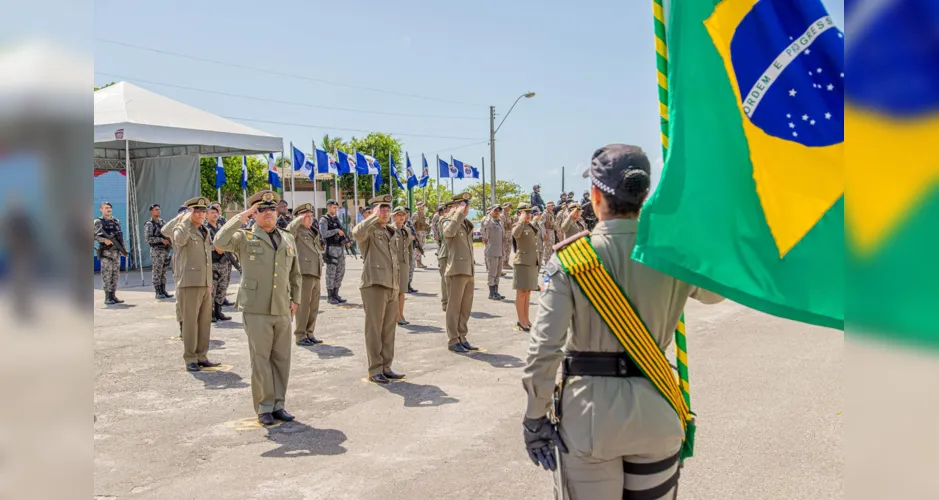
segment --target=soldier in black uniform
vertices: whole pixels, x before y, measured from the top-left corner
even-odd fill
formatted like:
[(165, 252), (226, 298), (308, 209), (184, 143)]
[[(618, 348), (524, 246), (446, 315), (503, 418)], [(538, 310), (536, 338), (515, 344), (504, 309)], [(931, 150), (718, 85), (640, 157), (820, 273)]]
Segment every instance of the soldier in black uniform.
[(530, 196), (530, 207), (537, 207), (541, 210), (544, 210), (545, 206), (545, 202), (540, 194), (540, 185), (537, 184), (533, 186), (533, 190)]
[(324, 260), (327, 266), (326, 275), (326, 285), (328, 293), (328, 302), (334, 305), (348, 302), (338, 294), (345, 272), (345, 247), (349, 239), (337, 214), (339, 206), (335, 200), (328, 200), (327, 205), (327, 213), (319, 221), (321, 237), (325, 245)]
[(291, 221), (292, 217), (289, 212), (287, 202), (282, 199), (278, 203), (276, 209), (278, 216), (277, 220), (276, 225), (279, 229), (285, 230)]
[(112, 205), (105, 200), (100, 206), (102, 216), (94, 220), (94, 239), (98, 243), (97, 254), (101, 267), (101, 272), (106, 305), (110, 305), (125, 302), (116, 297), (116, 290), (119, 279), (120, 256), (129, 254), (124, 246), (124, 238), (120, 223), (117, 219), (112, 216)]
[(171, 241), (160, 233), (165, 222), (161, 217), (161, 208), (159, 204), (152, 204), (149, 208), (151, 219), (145, 222), (144, 235), (149, 246), (152, 264), (152, 281), (155, 291), (155, 298), (160, 299), (172, 298), (174, 296), (166, 291), (166, 272), (170, 261)]

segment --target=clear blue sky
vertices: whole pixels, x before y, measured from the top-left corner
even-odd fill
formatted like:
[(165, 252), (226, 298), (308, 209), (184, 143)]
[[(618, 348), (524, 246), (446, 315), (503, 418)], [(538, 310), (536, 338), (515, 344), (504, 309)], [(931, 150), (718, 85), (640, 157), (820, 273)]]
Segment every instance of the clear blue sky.
[[(497, 135), (497, 175), (528, 188), (539, 182), (547, 198), (556, 199), (561, 187), (561, 166), (566, 166), (566, 188), (581, 193), (587, 185), (580, 175), (595, 148), (614, 141), (641, 145), (654, 161), (660, 159), (651, 0), (600, 0), (592, 2), (539, 2), (531, 0), (425, 1), (405, 0), (389, 2), (355, 0), (263, 2), (240, 0), (134, 2), (99, 0), (94, 3), (95, 37), (221, 61), (269, 69), (323, 80), (468, 103), (455, 104), (356, 89), (238, 69), (94, 41), (95, 85), (121, 79), (100, 73), (114, 74), (180, 101), (225, 116), (312, 125), (316, 128), (239, 120), (310, 150), (310, 140), (328, 134), (345, 138), (367, 135), (340, 128), (446, 137), (418, 137), (399, 135), (417, 168), (421, 153), (457, 158), (478, 167), (483, 156), (488, 164), (488, 105), (504, 115), (517, 96), (530, 90), (538, 94), (533, 100), (522, 99)], [(396, 113), (464, 117), (470, 119), (437, 119), (356, 113), (235, 98), (141, 82), (143, 80), (302, 103)], [(843, 26), (843, 1), (824, 0), (839, 24)]]

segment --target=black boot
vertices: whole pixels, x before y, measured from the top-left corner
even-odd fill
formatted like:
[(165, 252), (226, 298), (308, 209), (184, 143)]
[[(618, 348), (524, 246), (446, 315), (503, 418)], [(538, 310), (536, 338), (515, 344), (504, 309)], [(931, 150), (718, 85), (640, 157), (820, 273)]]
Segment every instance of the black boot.
[(222, 304), (216, 303), (215, 304), (216, 318), (220, 321), (227, 321), (232, 319), (231, 317), (224, 314), (222, 310)]
[(335, 299), (339, 302), (337, 303), (343, 304), (347, 302), (347, 300), (342, 298), (339, 294), (338, 292), (339, 288), (335, 288), (337, 289), (334, 289), (334, 293)]
[(161, 299), (165, 298), (163, 294), (160, 286), (155, 286), (155, 298), (157, 299)]
[(116, 304), (116, 301), (115, 301), (111, 292), (105, 292), (105, 304), (108, 305), (112, 305)]
[(489, 292), (488, 299), (491, 300), (498, 300), (498, 298), (495, 291), (495, 286), (490, 284), (489, 288)]
[(173, 298), (174, 296), (173, 294), (169, 294), (166, 290), (166, 286), (164, 283), (161, 287), (161, 290), (164, 296), (164, 298)]
[(218, 321), (218, 317), (217, 313), (218, 309), (217, 304), (216, 304), (213, 299), (212, 306), (212, 312), (211, 321), (212, 323), (216, 323)]
[(334, 289), (328, 289), (328, 303), (331, 304), (336, 305), (340, 303), (336, 297), (336, 294)]
[(123, 303), (125, 302), (116, 296), (116, 291), (113, 292), (111, 292), (111, 297), (114, 302), (118, 304)]
[(494, 288), (494, 293), (496, 297), (496, 300), (504, 300), (505, 298), (505, 296), (501, 295), (498, 290), (498, 286), (497, 284)]

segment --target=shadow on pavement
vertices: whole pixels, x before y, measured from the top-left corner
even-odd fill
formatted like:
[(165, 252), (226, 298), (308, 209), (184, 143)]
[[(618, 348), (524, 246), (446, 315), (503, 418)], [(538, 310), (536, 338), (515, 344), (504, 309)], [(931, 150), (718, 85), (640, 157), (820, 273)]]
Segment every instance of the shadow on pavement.
[(436, 293), (416, 292), (414, 293), (405, 294), (408, 296), (423, 297), (435, 297), (439, 295)]
[(479, 319), (483, 319), (500, 318), (501, 316), (494, 315), (489, 313), (483, 312), (473, 311), (475, 312), (471, 312), (470, 316), (473, 318)]
[(211, 339), (209, 343), (209, 350), (224, 350), (225, 348), (224, 349), (225, 342), (220, 340)]
[(339, 455), (348, 451), (340, 445), (347, 440), (347, 436), (341, 431), (333, 429), (317, 429), (295, 420), (291, 422), (287, 422), (279, 426), (267, 429), (267, 439), (280, 444), (278, 448), (265, 452), (260, 456), (268, 458), (292, 458), (323, 455)]
[(392, 382), (394, 383), (379, 386), (392, 393), (403, 397), (405, 407), (432, 407), (460, 402), (457, 398), (448, 396), (446, 392), (441, 389), (437, 386), (431, 385), (415, 384), (405, 381)]
[(203, 383), (205, 389), (216, 390), (246, 388), (250, 386), (248, 383), (244, 382), (241, 376), (236, 373), (229, 371), (216, 371), (212, 372), (204, 371), (198, 372), (188, 372), (195, 378)]
[(466, 357), (479, 361), (485, 362), (496, 368), (517, 368), (524, 367), (526, 363), (521, 359), (511, 355), (487, 353), (481, 352), (473, 352), (466, 355)]
[(213, 328), (226, 329), (243, 329), (244, 326), (243, 323), (231, 320), (227, 320), (225, 321), (221, 321), (213, 324)]
[(119, 304), (105, 305), (101, 308), (104, 309), (127, 309), (132, 308), (137, 306), (135, 304), (123, 303), (124, 304)]
[(419, 325), (409, 324), (411, 325), (400, 326), (401, 329), (407, 330), (407, 333), (439, 333), (445, 331), (441, 327), (429, 325)]
[(331, 359), (343, 357), (349, 357), (354, 355), (353, 351), (345, 347), (337, 345), (319, 344), (314, 346), (298, 346), (305, 348), (305, 349), (314, 353), (321, 359)]

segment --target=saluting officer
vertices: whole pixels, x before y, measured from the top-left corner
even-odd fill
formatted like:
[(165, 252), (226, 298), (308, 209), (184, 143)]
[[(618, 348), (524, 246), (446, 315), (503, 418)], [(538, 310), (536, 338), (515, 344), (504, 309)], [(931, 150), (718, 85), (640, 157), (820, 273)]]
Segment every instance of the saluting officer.
[(545, 243), (544, 251), (542, 254), (542, 264), (546, 263), (553, 254), (553, 246), (556, 242), (556, 219), (554, 213), (555, 206), (553, 201), (548, 201), (540, 220)]
[(511, 203), (506, 202), (502, 206), (502, 222), (504, 230), (503, 241), (503, 252), (502, 269), (512, 269), (510, 261), (512, 248), (511, 241), (511, 230), (513, 226), (511, 215)]
[(449, 298), (446, 311), (446, 329), (448, 336), (448, 349), (457, 353), (479, 350), (467, 341), (468, 324), (473, 302), (475, 266), (473, 252), (473, 225), (466, 217), (469, 211), (471, 194), (464, 192), (453, 197), (453, 205), (447, 215), (443, 218), (441, 226), (448, 253), (446, 271), (449, 289)]
[(566, 213), (563, 217), (560, 228), (562, 235), (562, 239), (566, 239), (571, 237), (581, 231), (580, 227), (575, 223), (581, 212), (580, 206), (575, 202), (568, 202), (567, 205)]
[(497, 204), (489, 208), (489, 214), (483, 221), (481, 227), (484, 245), (484, 256), (487, 272), (487, 282), (489, 289), (489, 300), (502, 300), (506, 298), (500, 294), (498, 290), (502, 269), (503, 246), (505, 229), (502, 220), (502, 207)]
[(212, 265), (213, 244), (211, 235), (204, 225), (209, 201), (203, 197), (196, 197), (185, 202), (188, 211), (182, 215), (173, 230), (173, 241), (177, 255), (177, 289), (179, 309), (182, 321), (182, 333), (184, 349), (183, 357), (188, 371), (199, 371), (204, 367), (214, 367), (220, 364), (208, 361), (207, 354), (209, 348), (213, 307), (212, 284), (213, 280)]
[(368, 217), (353, 228), (353, 236), (361, 250), (363, 266), (360, 288), (365, 314), (365, 334), (369, 380), (375, 383), (386, 384), (393, 380), (403, 379), (405, 375), (396, 373), (391, 368), (394, 357), (395, 332), (399, 289), (399, 265), (397, 257), (398, 246), (401, 242), (396, 234), (394, 227), (389, 225), (391, 214), (391, 195), (381, 195), (368, 200), (374, 209)]
[[(173, 242), (173, 232), (176, 226), (181, 222), (182, 218), (189, 210), (184, 204), (178, 208), (176, 217), (165, 223), (161, 229), (161, 234), (167, 238), (173, 246), (173, 252), (171, 258), (171, 265), (173, 273), (174, 282), (177, 290), (179, 287), (179, 282), (180, 274), (177, 263), (178, 259), (178, 249)], [(179, 326), (179, 338), (182, 339), (182, 315), (178, 298), (175, 307), (176, 320)]]
[[(416, 236), (418, 244), (413, 251), (416, 263), (416, 267), (423, 269), (427, 267), (422, 261), (423, 255), (423, 247), (430, 227), (427, 221), (425, 213), (425, 204), (422, 202), (417, 202), (415, 212), (411, 218), (412, 223), (416, 232)], [(417, 247), (421, 248), (420, 252)]]
[[(241, 284), (236, 302), (243, 315), (244, 326), (248, 339), (252, 370), (251, 383), (254, 408), (262, 425), (273, 425), (277, 420), (290, 421), (295, 418), (284, 409), (290, 367), (291, 347), (291, 317), (295, 314), (301, 300), (302, 281), (296, 243), (291, 234), (277, 227), (275, 212), (279, 196), (271, 190), (264, 189), (247, 199), (250, 208), (228, 222), (217, 234), (215, 246), (225, 251), (235, 253), (242, 266)], [(255, 224), (249, 229), (240, 229), (254, 215)]]
[(174, 296), (166, 291), (166, 271), (170, 261), (171, 241), (161, 234), (161, 229), (166, 223), (161, 217), (161, 208), (159, 204), (152, 204), (149, 208), (151, 218), (145, 223), (144, 232), (150, 251), (152, 266), (152, 282), (155, 292), (155, 298), (160, 299), (171, 298)]
[[(230, 253), (226, 253), (218, 249), (212, 250), (213, 297), (212, 322), (232, 320), (230, 316), (226, 315), (222, 310), (230, 281), (232, 265)], [(222, 226), (220, 205), (210, 202), (205, 220), (205, 226), (213, 240)]]
[[(531, 334), (531, 344), (522, 382), (529, 398), (523, 425), (523, 435), (531, 460), (547, 469), (558, 470), (563, 499), (618, 500), (622, 498), (673, 499), (677, 488), (680, 451), (686, 433), (672, 402), (679, 400), (677, 382), (665, 357), (688, 296), (709, 304), (723, 300), (719, 296), (687, 284), (629, 259), (636, 239), (637, 218), (650, 187), (650, 163), (639, 147), (614, 144), (597, 150), (585, 175), (592, 180), (591, 201), (599, 221), (590, 237), (585, 232), (557, 245), (557, 252), (545, 267), (546, 283)], [(553, 411), (560, 421), (558, 430), (546, 416), (554, 393), (557, 371), (564, 360), (559, 402)], [(643, 373), (654, 366), (659, 372), (658, 383), (667, 383), (669, 376), (674, 390), (668, 400)], [(595, 278), (606, 275), (620, 286), (599, 295)], [(631, 351), (633, 338), (649, 344), (638, 358)], [(631, 340), (623, 343), (612, 328)], [(557, 254), (562, 253), (567, 265), (564, 269)], [(602, 317), (595, 307), (609, 312)], [(555, 445), (562, 452), (555, 456)]]
[(408, 213), (406, 207), (399, 206), (394, 209), (392, 214), (396, 240), (394, 252), (398, 265), (398, 280), (399, 284), (397, 314), (397, 325), (402, 326), (410, 324), (404, 317), (405, 291), (403, 283), (407, 282), (410, 293), (410, 284), (413, 274), (414, 253), (411, 251), (415, 237), (408, 225)]
[[(444, 312), (447, 310), (449, 295), (449, 279), (446, 273), (447, 263), (449, 255), (448, 248), (447, 239), (443, 237), (442, 228), (442, 223), (446, 215), (443, 213), (435, 225), (435, 231), (438, 236), (438, 247), (437, 251), (438, 269), (441, 280), (441, 305)], [(448, 210), (452, 205), (449, 201), (442, 206), (442, 210)]]
[(513, 287), (516, 291), (515, 305), (518, 319), (516, 328), (526, 332), (530, 331), (531, 323), (529, 318), (530, 298), (531, 291), (538, 289), (538, 273), (540, 262), (537, 246), (537, 241), (540, 237), (538, 230), (531, 222), (532, 214), (532, 206), (527, 203), (519, 203), (517, 211), (520, 219), (513, 228), (511, 232), (515, 249), (513, 280)]
[(314, 217), (312, 204), (306, 203), (296, 207), (294, 211), (294, 219), (288, 224), (287, 229), (293, 236), (297, 245), (299, 262), (302, 279), (300, 302), (297, 310), (294, 334), (297, 346), (310, 346), (323, 342), (315, 337), (314, 333), (320, 301), (321, 287), (320, 279), (322, 270), (322, 245), (319, 235), (319, 229)]

